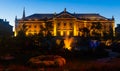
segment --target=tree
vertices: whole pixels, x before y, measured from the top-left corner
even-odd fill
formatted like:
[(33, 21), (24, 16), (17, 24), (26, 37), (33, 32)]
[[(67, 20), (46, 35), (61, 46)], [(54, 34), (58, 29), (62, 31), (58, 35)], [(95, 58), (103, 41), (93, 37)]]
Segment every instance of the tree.
[(53, 27), (52, 25), (52, 22), (45, 22), (46, 30), (45, 28), (46, 34), (46, 35), (50, 35), (51, 34), (50, 30), (51, 31)]
[(107, 35), (108, 40), (109, 39), (113, 39), (114, 36), (113, 35), (114, 31), (113, 33), (113, 29), (110, 25), (109, 27), (109, 33)]
[[(49, 20), (46, 18), (43, 19), (45, 23), (44, 27), (43, 25), (40, 26), (41, 30), (40, 32), (42, 32), (46, 37), (49, 33), (50, 36), (51, 34), (50, 30), (51, 31), (53, 27), (52, 25), (52, 22), (46, 20)], [(45, 32), (45, 33), (44, 34), (44, 32)]]
[(19, 46), (25, 47), (26, 44), (28, 39), (26, 35), (26, 33), (27, 29), (28, 29), (26, 24), (24, 23), (21, 28), (19, 32), (18, 33), (17, 37), (16, 38), (17, 44), (19, 44)]
[(89, 32), (90, 32), (88, 28), (84, 27), (82, 30), (86, 38), (87, 37), (89, 36)]
[(101, 36), (101, 34), (102, 24), (99, 22), (93, 22), (91, 28), (93, 30), (92, 34), (97, 37), (100, 36)]
[(17, 37), (25, 37), (26, 35), (27, 28), (26, 24), (23, 24), (22, 27), (18, 33)]
[(51, 31), (53, 27), (52, 24), (53, 23), (47, 20), (49, 19), (45, 18), (43, 19), (45, 24), (41, 25), (40, 27), (40, 31), (37, 38), (38, 43), (42, 44), (40, 46), (45, 48), (45, 50), (51, 47), (52, 41), (52, 36)]

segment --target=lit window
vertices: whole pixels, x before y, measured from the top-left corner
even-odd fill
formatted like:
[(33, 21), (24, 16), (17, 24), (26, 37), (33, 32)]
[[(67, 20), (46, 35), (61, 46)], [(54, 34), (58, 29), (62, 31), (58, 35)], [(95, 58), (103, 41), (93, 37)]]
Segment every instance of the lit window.
[(72, 25), (72, 23), (69, 24)]
[(37, 32), (35, 29), (34, 32)]
[(58, 26), (60, 26), (60, 23), (58, 23)]
[(28, 33), (28, 35), (32, 35), (32, 33)]
[(66, 23), (64, 23), (64, 26), (66, 26)]
[(39, 25), (40, 29), (42, 26), (43, 25)]
[(29, 28), (31, 28), (31, 25), (29, 25)]
[(38, 27), (36, 26), (35, 24), (34, 28)]
[(28, 31), (31, 32), (31, 30)]
[(73, 25), (72, 27), (72, 23), (70, 23), (70, 29), (72, 29)]

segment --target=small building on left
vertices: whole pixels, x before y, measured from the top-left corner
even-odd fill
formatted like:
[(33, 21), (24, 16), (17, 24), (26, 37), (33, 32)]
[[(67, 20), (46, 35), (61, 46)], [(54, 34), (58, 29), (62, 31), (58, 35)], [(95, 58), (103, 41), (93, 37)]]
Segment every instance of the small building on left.
[(6, 37), (11, 36), (13, 36), (13, 26), (12, 26), (8, 23), (10, 22), (5, 19), (0, 19), (0, 37), (8, 36)]

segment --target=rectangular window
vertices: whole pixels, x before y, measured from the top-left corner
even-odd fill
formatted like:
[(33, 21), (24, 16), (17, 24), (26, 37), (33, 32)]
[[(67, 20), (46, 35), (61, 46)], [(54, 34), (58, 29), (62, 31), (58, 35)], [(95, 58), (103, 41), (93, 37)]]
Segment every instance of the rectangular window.
[(64, 23), (64, 26), (66, 26), (66, 23)]
[(57, 31), (57, 36), (60, 36), (60, 31)]
[(58, 26), (60, 26), (60, 23), (58, 23)]
[(73, 23), (70, 23), (70, 29), (73, 29)]
[(31, 30), (28, 31), (31, 32)]
[(73, 36), (73, 31), (70, 31), (70, 36)]
[(37, 32), (35, 29), (34, 32)]
[(38, 27), (36, 26), (35, 24), (34, 28)]
[(29, 28), (31, 28), (31, 25), (29, 25)]

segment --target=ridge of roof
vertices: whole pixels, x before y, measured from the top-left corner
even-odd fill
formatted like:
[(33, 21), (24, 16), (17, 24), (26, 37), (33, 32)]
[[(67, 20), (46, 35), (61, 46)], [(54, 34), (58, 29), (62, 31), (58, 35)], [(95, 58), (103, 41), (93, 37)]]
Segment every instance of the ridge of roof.
[(84, 18), (97, 17), (101, 19), (101, 18), (104, 19), (109, 19), (103, 16), (98, 13), (70, 13), (67, 11), (63, 11), (59, 13), (35, 13), (29, 16), (25, 17), (25, 19), (41, 19), (48, 18), (49, 19), (54, 17), (55, 15), (58, 16), (64, 13), (66, 14), (66, 13), (74, 17), (79, 18)]

